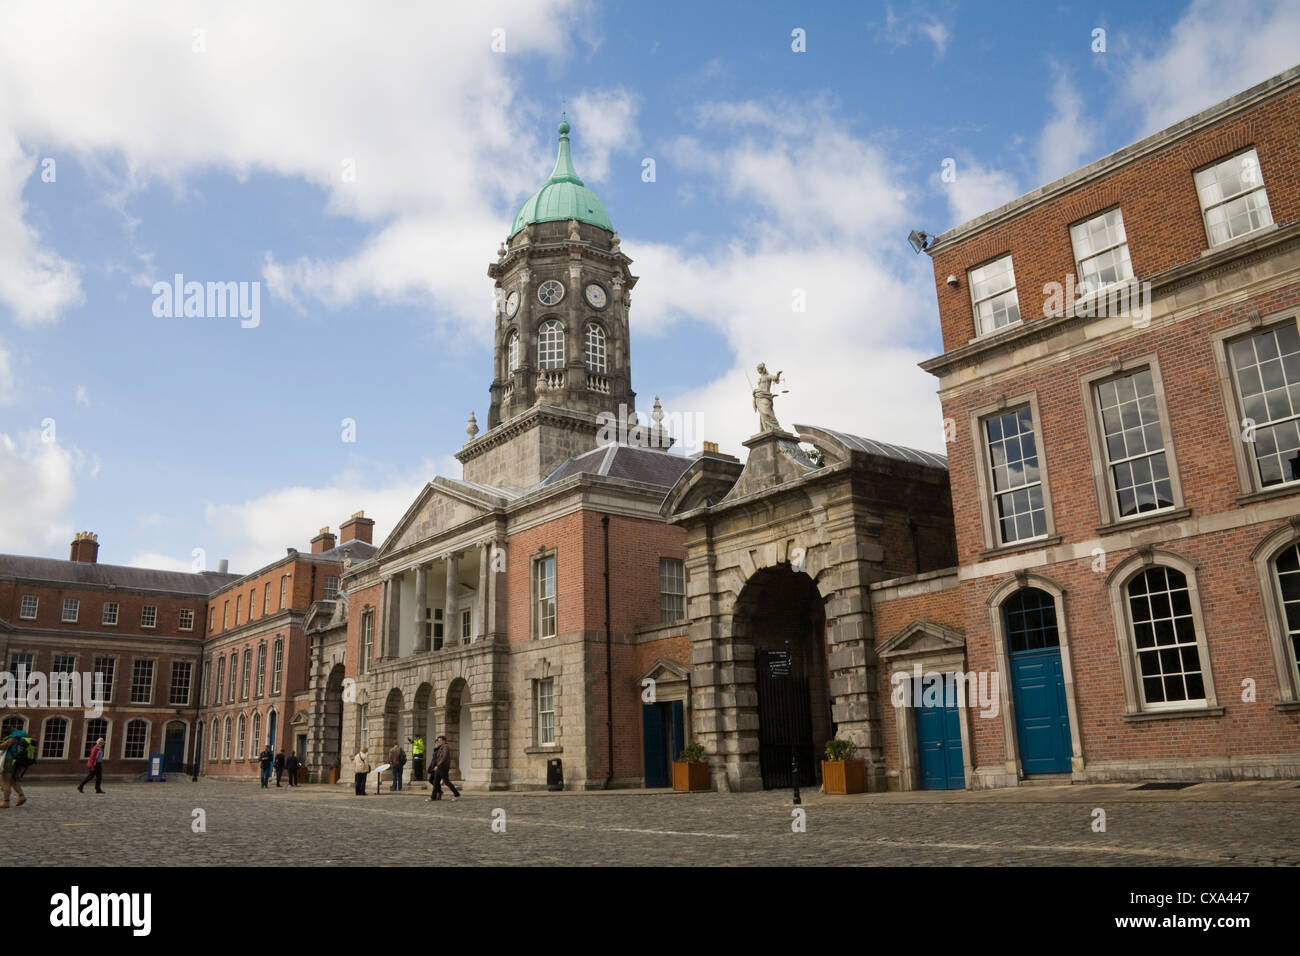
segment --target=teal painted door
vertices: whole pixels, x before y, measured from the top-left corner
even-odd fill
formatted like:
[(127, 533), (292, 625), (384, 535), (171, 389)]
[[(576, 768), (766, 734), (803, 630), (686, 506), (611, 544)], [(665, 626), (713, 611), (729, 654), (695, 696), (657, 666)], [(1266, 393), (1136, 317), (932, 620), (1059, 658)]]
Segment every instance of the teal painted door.
[[(953, 675), (945, 675), (943, 684), (936, 686), (937, 682), (920, 678), (914, 681), (913, 711), (915, 722), (921, 788), (928, 790), (965, 789), (965, 783), (959, 714), (956, 705), (956, 690)], [(927, 705), (926, 687), (932, 702)]]
[(1039, 589), (1025, 588), (1013, 595), (1003, 606), (1008, 646), (1018, 742), (1022, 767), (1025, 774), (1071, 772), (1072, 747), (1054, 600)]

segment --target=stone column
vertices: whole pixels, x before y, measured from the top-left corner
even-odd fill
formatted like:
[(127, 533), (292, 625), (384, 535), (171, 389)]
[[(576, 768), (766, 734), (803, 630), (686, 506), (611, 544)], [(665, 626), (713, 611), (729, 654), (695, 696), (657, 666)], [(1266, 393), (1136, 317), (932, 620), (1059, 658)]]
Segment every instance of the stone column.
[(456, 590), (459, 586), (457, 565), (458, 553), (453, 552), (447, 556), (446, 591), (444, 610), (444, 648), (450, 644), (459, 646), (461, 638), (459, 621), (456, 615)]
[(485, 542), (480, 545), (479, 551), (480, 559), (479, 586), (477, 600), (477, 612), (478, 622), (474, 638), (476, 642), (483, 640), (489, 632), (487, 619), (489, 602), (488, 593), (491, 586), (492, 574), (490, 569), (491, 555), (491, 546), (489, 542)]
[(387, 631), (384, 656), (389, 658), (397, 656), (400, 643), (401, 585), (400, 576), (394, 576), (389, 579), (387, 590), (388, 609), (387, 620)]
[(392, 577), (386, 577), (382, 581), (380, 600), (380, 606), (378, 610), (378, 638), (372, 649), (372, 661), (385, 657), (389, 638), (390, 596), (392, 588)]
[(415, 580), (415, 598), (413, 612), (413, 618), (415, 625), (414, 638), (414, 647), (417, 652), (430, 650), (430, 645), (425, 636), (426, 630), (428, 593), (427, 578), (427, 565), (421, 564), (416, 567)]

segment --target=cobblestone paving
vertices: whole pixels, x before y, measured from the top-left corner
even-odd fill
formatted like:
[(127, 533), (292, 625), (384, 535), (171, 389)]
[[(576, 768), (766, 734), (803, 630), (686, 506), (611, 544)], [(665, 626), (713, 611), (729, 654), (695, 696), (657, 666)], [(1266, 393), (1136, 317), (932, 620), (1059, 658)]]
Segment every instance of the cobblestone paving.
[[(30, 782), (28, 804), (0, 811), (10, 865), (693, 865), (1300, 865), (1300, 790), (1294, 781), (1259, 784), (1204, 784), (1179, 792), (1134, 792), (1130, 785), (1037, 788), (950, 794), (889, 794), (843, 797), (804, 794), (807, 832), (793, 833), (789, 792), (676, 794), (659, 791), (596, 793), (468, 793), (459, 801), (430, 802), (421, 790), (356, 797), (345, 787), (311, 786), (263, 790), (255, 782), (188, 781), (150, 784), (105, 782), (105, 795), (78, 794), (72, 784)], [(1093, 809), (1099, 807), (1107, 813), (1106, 833), (1092, 832)], [(195, 807), (206, 813), (206, 833), (193, 833), (190, 825)], [(505, 811), (506, 832), (493, 833), (491, 823), (496, 809)], [(11, 839), (21, 819), (24, 839)]]

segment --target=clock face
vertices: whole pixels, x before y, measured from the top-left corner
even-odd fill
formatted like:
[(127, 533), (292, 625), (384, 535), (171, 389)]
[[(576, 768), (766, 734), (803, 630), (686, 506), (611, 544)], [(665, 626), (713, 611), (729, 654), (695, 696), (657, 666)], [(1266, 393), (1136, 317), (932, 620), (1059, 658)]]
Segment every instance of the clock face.
[(543, 304), (548, 306), (557, 304), (563, 298), (565, 290), (563, 285), (559, 282), (555, 280), (547, 280), (540, 285), (537, 294), (539, 301)]
[(602, 311), (608, 303), (608, 297), (604, 288), (599, 283), (591, 282), (586, 285), (584, 292), (586, 300), (591, 307)]
[(518, 290), (512, 290), (507, 297), (505, 304), (507, 313), (511, 318), (517, 313), (520, 302), (520, 295)]

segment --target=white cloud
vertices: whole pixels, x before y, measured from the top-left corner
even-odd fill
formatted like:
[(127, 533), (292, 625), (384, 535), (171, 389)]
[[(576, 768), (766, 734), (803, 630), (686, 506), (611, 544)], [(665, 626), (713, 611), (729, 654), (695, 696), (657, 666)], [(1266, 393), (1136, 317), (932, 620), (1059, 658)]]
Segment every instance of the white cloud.
[(4, 348), (0, 346), (0, 405), (12, 404), (16, 399), (16, 394), (15, 378), (12, 365), (12, 357), (10, 352)]
[(126, 562), (126, 566), (131, 567), (173, 571), (190, 572), (194, 570), (192, 558), (186, 559), (155, 551), (137, 552)]
[(83, 406), (89, 407), (90, 403), (87, 390), (84, 385), (77, 385), (74, 391), (74, 396), (76, 404)]
[(620, 87), (612, 90), (585, 91), (573, 100), (571, 109), (574, 145), (581, 144), (581, 154), (574, 159), (579, 175), (588, 185), (605, 181), (609, 174), (611, 153), (633, 150), (639, 143), (639, 134), (636, 122), (640, 100), (638, 96)]
[(908, 18), (898, 16), (892, 6), (887, 6), (884, 26), (880, 36), (894, 49), (909, 45), (920, 36), (930, 41), (934, 45), (937, 58), (944, 56), (951, 32), (941, 21), (932, 15), (926, 14)]
[(945, 191), (948, 206), (952, 216), (951, 226), (956, 226), (969, 221), (1000, 206), (1021, 194), (1021, 190), (1015, 177), (1005, 170), (991, 169), (965, 157), (958, 157), (955, 169), (955, 179), (948, 183), (941, 182), (941, 173), (936, 172), (931, 178), (932, 185)]
[(1166, 38), (1161, 37), (1154, 54), (1133, 56), (1124, 86), (1128, 97), (1143, 111), (1141, 135), (1149, 134), (1186, 118), (1297, 64), (1297, 39), (1300, 34), (1300, 5), (1292, 0), (1265, 0), (1249, 3), (1224, 3), (1219, 0), (1194, 0)]
[(69, 513), (76, 496), (77, 474), (97, 471), (97, 464), (88, 469), (86, 456), (77, 449), (63, 446), (55, 442), (43, 442), (38, 432), (26, 432), (13, 436), (0, 432), (0, 500), (12, 506), (0, 507), (0, 552), (41, 554), (56, 553), (73, 539), (74, 529)]
[(1093, 152), (1102, 128), (1097, 122), (1086, 116), (1082, 99), (1066, 74), (1062, 71), (1057, 77), (1051, 93), (1052, 115), (1040, 134), (1037, 147), (1040, 185), (1053, 181), (1075, 170), (1089, 161), (1098, 158)]

